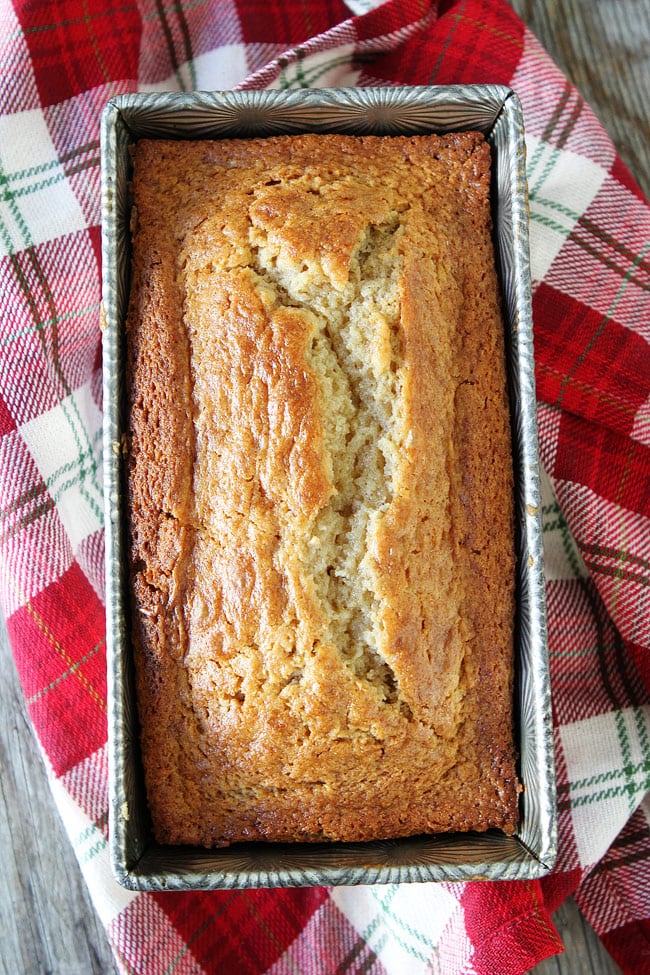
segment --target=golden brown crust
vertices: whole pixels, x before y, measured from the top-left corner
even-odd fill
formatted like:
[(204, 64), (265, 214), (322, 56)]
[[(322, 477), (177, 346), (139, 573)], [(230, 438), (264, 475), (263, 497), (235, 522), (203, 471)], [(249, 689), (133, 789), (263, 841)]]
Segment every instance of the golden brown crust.
[(518, 791), (512, 735), (513, 532), (511, 459), (502, 331), (491, 241), (488, 146), (477, 132), (412, 138), (296, 136), (244, 141), (140, 142), (136, 148), (133, 283), (129, 318), (129, 494), (138, 694), (148, 794), (158, 840), (220, 846), (239, 840), (358, 840), (441, 831), (516, 827)]

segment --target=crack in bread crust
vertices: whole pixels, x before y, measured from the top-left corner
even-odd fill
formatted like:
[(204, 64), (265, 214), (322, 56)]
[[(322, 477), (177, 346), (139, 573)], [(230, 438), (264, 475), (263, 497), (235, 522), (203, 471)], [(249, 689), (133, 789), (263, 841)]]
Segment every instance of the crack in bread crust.
[[(252, 248), (255, 272), (274, 289), (277, 303), (299, 309), (313, 317), (315, 331), (306, 350), (306, 360), (318, 384), (322, 410), (325, 463), (335, 491), (326, 506), (317, 512), (309, 531), (302, 535), (301, 563), (312, 576), (332, 640), (357, 677), (376, 684), (389, 704), (398, 700), (398, 678), (379, 650), (376, 627), (378, 597), (363, 564), (371, 522), (380, 518), (392, 500), (392, 474), (399, 449), (399, 419), (394, 410), (400, 399), (401, 372), (403, 367), (397, 331), (399, 315), (398, 277), (400, 260), (395, 239), (396, 222), (392, 220), (388, 225), (368, 228), (352, 261), (349, 285), (326, 304), (318, 296), (329, 292), (330, 281), (315, 275), (308, 287), (294, 288), (292, 277), (278, 272), (276, 257), (258, 231)], [(294, 535), (290, 522), (282, 526), (286, 537)], [(372, 353), (379, 347), (383, 354), (380, 364)]]

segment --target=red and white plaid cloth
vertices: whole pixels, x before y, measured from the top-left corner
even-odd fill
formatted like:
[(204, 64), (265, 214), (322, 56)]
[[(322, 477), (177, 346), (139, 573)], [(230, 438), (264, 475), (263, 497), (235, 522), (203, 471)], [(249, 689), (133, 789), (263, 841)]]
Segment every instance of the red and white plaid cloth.
[[(0, 0), (0, 596), (30, 713), (48, 768), (54, 795), (122, 972), (363, 973), (521, 973), (562, 947), (549, 915), (572, 892), (624, 972), (650, 972), (650, 366), (650, 209), (589, 108), (504, 0), (176, 0), (128, 0), (110, 5), (99, 0)], [(556, 871), (542, 882), (132, 895), (116, 886), (107, 859), (106, 682), (100, 439), (101, 417), (99, 119), (104, 102), (115, 93), (140, 90), (489, 82), (511, 85), (521, 96), (527, 124), (539, 416), (544, 469), (549, 625), (559, 796), (560, 850)]]

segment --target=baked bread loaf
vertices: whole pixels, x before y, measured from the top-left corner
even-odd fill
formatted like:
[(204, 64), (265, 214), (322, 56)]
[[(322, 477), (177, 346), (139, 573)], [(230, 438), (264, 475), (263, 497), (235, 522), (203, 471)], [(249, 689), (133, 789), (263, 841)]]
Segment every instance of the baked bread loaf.
[(516, 829), (518, 788), (512, 726), (514, 561), (511, 448), (502, 327), (491, 236), (489, 147), (478, 132), (438, 136), (366, 137), (313, 134), (262, 139), (182, 142), (140, 141), (134, 150), (132, 291), (128, 316), (128, 492), (133, 631), (145, 777), (154, 829), (159, 842), (219, 846), (238, 841), (357, 841), (442, 831)]

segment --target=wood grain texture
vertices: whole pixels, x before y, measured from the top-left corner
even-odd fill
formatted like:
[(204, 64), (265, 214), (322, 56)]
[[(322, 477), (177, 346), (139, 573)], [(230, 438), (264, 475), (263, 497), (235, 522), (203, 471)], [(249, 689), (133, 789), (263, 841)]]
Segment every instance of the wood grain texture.
[[(115, 969), (105, 935), (92, 907), (78, 866), (53, 803), (40, 753), (32, 734), (13, 663), (4, 636), (0, 632), (0, 664), (4, 678), (0, 683), (0, 960), (0, 975), (51, 973), (58, 975), (110, 975)], [(650, 0), (511, 0), (514, 7), (590, 103), (645, 193), (650, 194)], [(571, 899), (553, 916), (566, 950), (532, 969), (535, 975), (613, 975), (620, 972), (580, 914)]]

